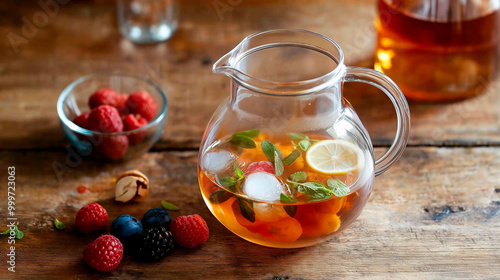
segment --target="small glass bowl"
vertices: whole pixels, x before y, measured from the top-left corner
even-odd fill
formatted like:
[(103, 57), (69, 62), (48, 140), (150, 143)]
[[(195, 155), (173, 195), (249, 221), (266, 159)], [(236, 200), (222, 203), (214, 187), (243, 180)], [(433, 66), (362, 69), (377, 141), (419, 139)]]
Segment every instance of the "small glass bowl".
[[(82, 77), (74, 81), (64, 89), (58, 99), (57, 106), (57, 111), (63, 131), (66, 137), (75, 148), (77, 153), (82, 156), (91, 156), (97, 159), (109, 160), (113, 161), (118, 160), (124, 160), (136, 158), (148, 151), (161, 136), (166, 121), (167, 107), (167, 99), (165, 94), (159, 86), (150, 80), (136, 75), (124, 74), (111, 73), (107, 74), (94, 74)], [(119, 93), (123, 93), (128, 95), (135, 91), (142, 90), (146, 91), (156, 100), (158, 107), (153, 120), (143, 127), (131, 131), (127, 131), (116, 133), (104, 133), (87, 130), (73, 123), (73, 119), (77, 116), (85, 112), (90, 112), (91, 110), (88, 104), (89, 97), (100, 88), (111, 88)]]

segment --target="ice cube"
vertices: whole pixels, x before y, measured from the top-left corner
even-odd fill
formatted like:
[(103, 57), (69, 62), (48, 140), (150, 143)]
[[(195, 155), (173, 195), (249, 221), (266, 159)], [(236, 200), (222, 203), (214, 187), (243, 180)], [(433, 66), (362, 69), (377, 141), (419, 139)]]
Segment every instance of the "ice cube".
[(282, 182), (273, 174), (266, 172), (257, 172), (247, 175), (242, 185), (242, 192), (251, 198), (260, 201), (270, 202), (279, 201), (281, 193), (286, 193), (286, 188)]
[(202, 160), (202, 168), (208, 173), (212, 175), (219, 175), (229, 170), (233, 170), (235, 161), (236, 163), (236, 156), (231, 152), (224, 150), (214, 150), (206, 153)]

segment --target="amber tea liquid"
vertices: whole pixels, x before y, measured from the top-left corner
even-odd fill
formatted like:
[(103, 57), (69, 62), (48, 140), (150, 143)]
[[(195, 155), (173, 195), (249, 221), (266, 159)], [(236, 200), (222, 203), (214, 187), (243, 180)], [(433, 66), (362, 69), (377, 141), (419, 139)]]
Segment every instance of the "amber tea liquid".
[[(427, 101), (443, 101), (460, 99), (476, 95), (484, 91), (489, 82), (493, 79), (498, 69), (499, 50), (500, 16), (499, 10), (495, 10), (483, 12), (476, 17), (455, 21), (444, 21), (436, 13), (444, 11), (443, 7), (434, 7), (434, 13), (435, 19), (427, 19), (411, 9), (425, 9), (421, 7), (412, 7), (401, 5), (412, 1), (395, 1), (379, 0), (379, 17), (376, 24), (378, 29), (377, 48), (375, 59), (375, 69), (384, 73), (394, 80), (408, 98)], [(481, 7), (475, 7), (479, 12)]]
[[(221, 178), (225, 176), (231, 176), (233, 172), (232, 165), (234, 161), (245, 173), (250, 164), (267, 160), (260, 147), (263, 140), (271, 141), (280, 150), (286, 155), (295, 150), (288, 135), (270, 135), (261, 133), (255, 140), (258, 148), (252, 149), (242, 149), (228, 143), (227, 139), (223, 140), (209, 148), (200, 158), (198, 172), (200, 186), (203, 197), (210, 210), (217, 219), (230, 230), (239, 236), (251, 242), (270, 247), (289, 248), (306, 247), (327, 239), (344, 228), (344, 223), (348, 224), (359, 216), (366, 202), (371, 191), (373, 168), (364, 168), (360, 171), (337, 175), (329, 175), (318, 173), (309, 166), (302, 151), (302, 156), (293, 164), (285, 167), (283, 175), (277, 178), (284, 183), (290, 174), (300, 171), (306, 172), (308, 180), (325, 183), (330, 178), (337, 178), (351, 187), (351, 191), (346, 197), (333, 197), (322, 201), (310, 202), (307, 197), (298, 195), (296, 203), (284, 204), (279, 201), (261, 201), (247, 196), (238, 190), (229, 190), (220, 184)], [(255, 220), (248, 219), (237, 200), (245, 198), (255, 215)], [(227, 192), (227, 196), (218, 201), (213, 199), (214, 192)], [(209, 168), (204, 167), (208, 157), (212, 157), (209, 164), (217, 166)], [(319, 140), (327, 139), (322, 136), (309, 136)], [(291, 215), (286, 209), (293, 209)], [(364, 158), (370, 158), (368, 153)], [(217, 158), (213, 157), (217, 153)]]

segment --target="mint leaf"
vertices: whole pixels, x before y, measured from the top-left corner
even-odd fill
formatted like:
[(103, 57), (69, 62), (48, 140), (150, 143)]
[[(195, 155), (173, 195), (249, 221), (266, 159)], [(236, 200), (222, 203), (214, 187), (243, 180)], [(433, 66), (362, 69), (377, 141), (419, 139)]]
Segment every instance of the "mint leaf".
[(340, 197), (346, 196), (349, 192), (349, 188), (345, 183), (338, 179), (328, 179), (327, 182), (328, 187), (335, 196)]
[(283, 159), (283, 153), (272, 143), (270, 141), (264, 140), (263, 142), (262, 140), (261, 147), (263, 152), (266, 156), (267, 158), (270, 162), (274, 162), (274, 152), (277, 152), (279, 156), (280, 159)]
[(299, 146), (303, 151), (307, 151), (307, 149), (311, 146), (311, 142), (308, 140), (303, 140), (301, 141), (300, 141), (298, 145), (299, 145)]
[(296, 141), (302, 140), (309, 139), (308, 136), (305, 135), (300, 133), (288, 133), (288, 136), (293, 140), (298, 140)]
[(56, 218), (54, 220), (54, 225), (56, 229), (61, 230), (63, 230), (67, 227), (63, 224), (65, 223), (63, 223)]
[(263, 142), (262, 140), (261, 146), (262, 150), (266, 157), (270, 162), (274, 162), (274, 157), (275, 145), (270, 142), (266, 140), (264, 140)]
[(180, 209), (175, 205), (164, 200), (162, 200), (161, 203), (161, 205), (164, 209), (172, 211), (176, 211)]
[(295, 190), (300, 184), (300, 183), (292, 181), (287, 179), (287, 181), (286, 181), (288, 186), (290, 190)]
[(228, 188), (234, 186), (235, 186), (238, 181), (239, 180), (231, 177), (223, 177), (219, 179), (219, 184), (223, 186), (224, 187)]
[(307, 174), (306, 173), (302, 171), (299, 171), (294, 173), (289, 176), (290, 180), (296, 182), (301, 183), (305, 182), (307, 178)]
[(298, 187), (298, 191), (303, 194), (310, 197), (313, 200), (322, 200), (330, 198), (332, 194), (331, 190), (327, 188), (322, 184), (317, 182), (304, 182), (306, 183), (301, 183)]
[(282, 193), (280, 195), (280, 202), (285, 203), (296, 203), (297, 201), (297, 199), (292, 197), (290, 197)]
[(14, 230), (12, 230), (10, 228), (5, 231), (1, 233), (0, 234), (3, 235), (9, 235), (11, 231), (15, 232), (14, 233), (14, 237), (17, 239), (22, 239), (24, 237), (24, 233), (18, 229), (17, 225), (15, 225)]
[(239, 134), (233, 134), (233, 135), (230, 141), (231, 144), (241, 147), (241, 148), (250, 149), (256, 148), (256, 144), (254, 140), (251, 138), (247, 136)]
[(277, 151), (275, 149), (274, 154), (274, 161), (275, 173), (277, 176), (281, 176), (283, 174), (284, 170), (284, 166), (282, 161), (279, 156)]
[(283, 164), (287, 165), (291, 165), (291, 164), (295, 163), (296, 160), (302, 155), (300, 151), (296, 150), (293, 150), (288, 156), (283, 159)]
[(249, 130), (236, 133), (233, 135), (240, 135), (248, 137), (253, 138), (259, 135), (260, 134), (260, 130), (256, 129), (251, 129), (253, 130)]
[(261, 146), (262, 150), (266, 157), (270, 162), (274, 163), (275, 170), (275, 174), (279, 176), (283, 174), (284, 170), (283, 161), (282, 163), (283, 156), (282, 152), (272, 143), (269, 141), (266, 140), (262, 141)]
[(253, 223), (255, 222), (255, 213), (253, 209), (252, 210), (252, 205), (253, 205), (251, 201), (241, 198), (236, 198), (238, 202), (242, 216), (248, 220), (249, 221)]
[(15, 233), (15, 238), (18, 239), (22, 239), (24, 237), (24, 233), (20, 230), (18, 228), (16, 224), (14, 231)]
[(260, 132), (260, 130), (254, 129), (250, 130), (249, 130), (236, 133), (232, 135), (230, 142), (232, 144), (238, 146), (242, 148), (251, 149), (256, 148), (256, 144), (254, 140), (251, 138), (258, 136)]
[(216, 204), (220, 204), (226, 201), (232, 197), (233, 195), (233, 194), (222, 189), (219, 189), (210, 195), (209, 200), (211, 203)]
[(278, 156), (282, 161), (284, 157), (284, 156), (282, 152), (273, 144), (275, 151), (278, 155)]
[(293, 218), (295, 215), (297, 211), (297, 205), (284, 205), (283, 207), (285, 211), (289, 216)]
[(236, 161), (234, 164), (234, 166), (235, 176), (240, 179), (243, 178), (243, 172), (238, 166)]

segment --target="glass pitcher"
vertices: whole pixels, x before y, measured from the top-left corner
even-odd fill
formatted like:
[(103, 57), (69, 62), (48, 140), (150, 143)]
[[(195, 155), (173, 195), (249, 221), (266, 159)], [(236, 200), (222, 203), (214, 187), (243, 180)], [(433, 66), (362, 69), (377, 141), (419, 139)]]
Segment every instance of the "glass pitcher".
[[(370, 69), (345, 66), (343, 54), (337, 43), (327, 37), (305, 30), (272, 30), (247, 37), (235, 48), (214, 64), (213, 71), (231, 76), (231, 96), (219, 106), (209, 123), (202, 140), (199, 156), (198, 174), (202, 196), (213, 215), (232, 232), (251, 242), (269, 247), (288, 248), (305, 247), (327, 240), (344, 229), (358, 217), (370, 194), (374, 176), (383, 173), (399, 158), (406, 146), (409, 134), (410, 118), (408, 105), (401, 91), (389, 78), (378, 72)], [(342, 84), (350, 81), (367, 83), (380, 89), (390, 98), (396, 109), (398, 126), (395, 140), (387, 152), (375, 161), (371, 140), (356, 113), (342, 94)]]

